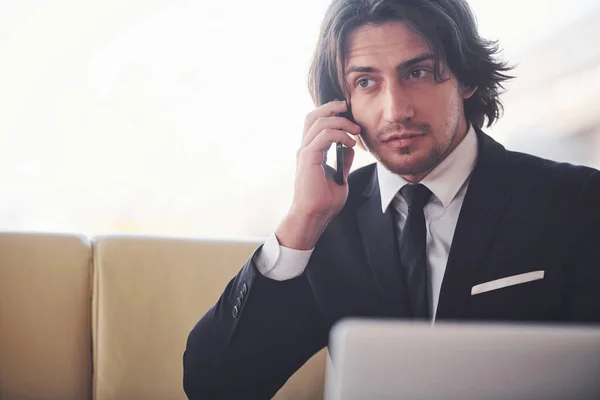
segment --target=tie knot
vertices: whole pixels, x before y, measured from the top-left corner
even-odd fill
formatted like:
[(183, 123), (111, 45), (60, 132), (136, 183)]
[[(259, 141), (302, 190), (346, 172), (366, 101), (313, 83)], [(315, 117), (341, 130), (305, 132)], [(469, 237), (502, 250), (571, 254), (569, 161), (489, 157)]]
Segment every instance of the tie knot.
[(409, 208), (416, 207), (422, 209), (428, 201), (432, 193), (427, 187), (421, 184), (408, 184), (403, 187), (400, 191), (401, 195), (403, 196), (407, 203)]

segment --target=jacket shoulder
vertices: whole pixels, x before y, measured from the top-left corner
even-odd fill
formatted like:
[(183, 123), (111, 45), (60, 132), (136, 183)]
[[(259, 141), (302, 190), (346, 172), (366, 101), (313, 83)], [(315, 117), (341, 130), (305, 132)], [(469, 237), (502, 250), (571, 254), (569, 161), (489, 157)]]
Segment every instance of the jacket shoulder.
[(559, 162), (524, 153), (506, 150), (506, 159), (507, 163), (515, 168), (516, 172), (531, 184), (540, 183), (552, 183), (560, 185), (564, 184), (568, 186), (575, 184), (580, 185), (585, 183), (594, 175), (598, 176), (599, 171), (593, 168), (586, 166), (577, 165), (565, 162)]

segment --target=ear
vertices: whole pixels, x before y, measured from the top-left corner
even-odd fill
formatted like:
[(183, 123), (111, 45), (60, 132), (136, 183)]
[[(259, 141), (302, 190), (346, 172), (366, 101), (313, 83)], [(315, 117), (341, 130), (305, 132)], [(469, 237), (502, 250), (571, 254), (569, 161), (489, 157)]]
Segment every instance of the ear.
[(478, 88), (477, 86), (471, 87), (466, 87), (461, 85), (461, 93), (464, 100), (469, 99), (475, 92)]

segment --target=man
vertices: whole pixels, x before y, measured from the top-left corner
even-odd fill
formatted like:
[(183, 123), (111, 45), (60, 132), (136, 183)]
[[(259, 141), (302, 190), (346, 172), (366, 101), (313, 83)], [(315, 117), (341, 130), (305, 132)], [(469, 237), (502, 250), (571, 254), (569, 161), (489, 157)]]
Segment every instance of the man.
[[(294, 197), (289, 212), (271, 238), (249, 259), (218, 300), (191, 332), (184, 357), (184, 386), (189, 398), (270, 398), (303, 363), (327, 343), (329, 329), (339, 319), (350, 316), (462, 320), (566, 322), (600, 322), (600, 172), (590, 168), (561, 164), (506, 150), (480, 130), (486, 119), (489, 127), (500, 114), (498, 95), (508, 67), (495, 59), (497, 47), (479, 37), (469, 7), (464, 0), (335, 0), (326, 14), (311, 71), (311, 90), (318, 108), (307, 116), (301, 148), (298, 153)], [(323, 164), (326, 150), (337, 141), (346, 145), (344, 175), (348, 184), (338, 185)], [(378, 162), (348, 175), (357, 135)], [(337, 115), (348, 112), (349, 103), (354, 121)]]

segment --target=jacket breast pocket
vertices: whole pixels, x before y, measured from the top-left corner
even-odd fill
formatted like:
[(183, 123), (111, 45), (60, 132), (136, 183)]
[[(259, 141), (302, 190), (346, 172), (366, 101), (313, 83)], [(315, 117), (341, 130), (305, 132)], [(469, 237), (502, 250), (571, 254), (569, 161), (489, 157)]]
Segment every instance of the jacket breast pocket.
[(476, 284), (471, 289), (469, 316), (476, 319), (489, 320), (497, 320), (542, 321), (556, 318), (560, 307), (560, 297), (556, 288), (550, 288), (545, 277), (545, 271), (538, 270), (505, 277)]
[(534, 271), (510, 276), (478, 284), (472, 287), (471, 295), (475, 295), (501, 289), (512, 286), (514, 286), (543, 279), (545, 274), (544, 270), (537, 270), (539, 271)]

